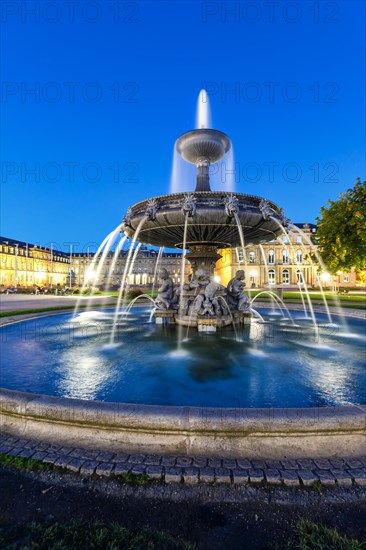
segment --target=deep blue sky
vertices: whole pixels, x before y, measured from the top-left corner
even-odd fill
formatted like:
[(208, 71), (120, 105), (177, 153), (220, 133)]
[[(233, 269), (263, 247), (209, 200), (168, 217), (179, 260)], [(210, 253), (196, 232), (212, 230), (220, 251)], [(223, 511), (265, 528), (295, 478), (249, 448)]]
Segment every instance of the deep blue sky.
[[(270, 198), (285, 208), (287, 216), (296, 222), (314, 221), (322, 205), (352, 185), (357, 177), (365, 177), (365, 75), (365, 5), (363, 1), (315, 2), (311, 1), (274, 3), (272, 14), (267, 2), (213, 2), (185, 1), (91, 2), (79, 0), (73, 11), (62, 2), (2, 2), (2, 146), (1, 235), (43, 244), (52, 241), (67, 249), (65, 242), (79, 242), (78, 249), (91, 242), (98, 242), (117, 225), (129, 205), (148, 197), (168, 192), (174, 142), (180, 134), (194, 128), (197, 93), (206, 86), (209, 93), (214, 127), (228, 133), (232, 139), (240, 174), (236, 190)], [(38, 86), (40, 91), (39, 101), (24, 91)], [(24, 173), (24, 169), (35, 167), (39, 162), (39, 176)], [(40, 7), (39, 21), (29, 12), (36, 4)], [(270, 177), (268, 163), (274, 162), (274, 182)], [(235, 16), (226, 12), (236, 5), (241, 7)], [(89, 162), (99, 166), (98, 182), (92, 182), (97, 172)], [(73, 182), (69, 163), (76, 163)], [(119, 164), (120, 176), (109, 167)], [(226, 94), (236, 87), (240, 95)], [(102, 97), (92, 102), (97, 90)], [(274, 92), (270, 98), (270, 81)]]

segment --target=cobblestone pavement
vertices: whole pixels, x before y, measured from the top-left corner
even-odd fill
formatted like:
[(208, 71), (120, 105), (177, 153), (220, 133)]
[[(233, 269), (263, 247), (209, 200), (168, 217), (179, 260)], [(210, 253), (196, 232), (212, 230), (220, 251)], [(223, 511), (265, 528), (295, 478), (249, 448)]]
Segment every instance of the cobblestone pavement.
[(287, 460), (267, 460), (239, 458), (235, 459), (179, 456), (165, 456), (94, 450), (62, 446), (19, 438), (2, 433), (0, 437), (0, 452), (14, 457), (31, 458), (87, 477), (92, 476), (108, 477), (129, 474), (135, 475), (144, 474), (149, 478), (167, 483), (202, 484), (256, 484), (263, 483), (280, 486), (311, 486), (316, 482), (328, 487), (343, 486), (366, 486), (366, 457), (354, 458), (323, 458)]

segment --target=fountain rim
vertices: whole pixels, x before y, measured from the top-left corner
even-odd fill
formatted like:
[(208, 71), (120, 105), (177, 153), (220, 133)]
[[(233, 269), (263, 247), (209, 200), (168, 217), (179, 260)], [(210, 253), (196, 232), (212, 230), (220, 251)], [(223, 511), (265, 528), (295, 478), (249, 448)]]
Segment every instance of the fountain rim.
[[(169, 193), (162, 195), (158, 195), (142, 200), (129, 207), (134, 215), (134, 209), (142, 208), (145, 207), (150, 200), (169, 200), (169, 202), (174, 202), (174, 200), (183, 199), (189, 196), (195, 198), (209, 199), (215, 197), (219, 198), (222, 202), (225, 197), (232, 196), (236, 197), (240, 200), (246, 201), (250, 201), (258, 205), (262, 200), (266, 200), (271, 208), (273, 209), (275, 214), (279, 214), (280, 208), (277, 204), (270, 200), (260, 196), (236, 192), (234, 191), (186, 191), (188, 192), (173, 193)], [(223, 202), (212, 206), (224, 206)]]

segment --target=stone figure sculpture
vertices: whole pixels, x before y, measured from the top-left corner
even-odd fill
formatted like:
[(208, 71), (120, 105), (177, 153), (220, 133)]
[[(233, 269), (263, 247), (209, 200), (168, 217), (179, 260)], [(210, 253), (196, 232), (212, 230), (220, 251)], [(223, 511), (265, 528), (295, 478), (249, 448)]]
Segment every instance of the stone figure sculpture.
[(158, 273), (158, 276), (162, 283), (158, 290), (158, 295), (155, 301), (156, 308), (159, 310), (165, 309), (169, 309), (171, 306), (174, 294), (174, 285), (169, 273), (165, 268), (161, 268)]
[(243, 293), (245, 282), (244, 284), (245, 275), (243, 270), (238, 270), (235, 275), (235, 277), (231, 279), (227, 286), (227, 302), (231, 310), (235, 310), (244, 311), (249, 308), (249, 300), (247, 296)]

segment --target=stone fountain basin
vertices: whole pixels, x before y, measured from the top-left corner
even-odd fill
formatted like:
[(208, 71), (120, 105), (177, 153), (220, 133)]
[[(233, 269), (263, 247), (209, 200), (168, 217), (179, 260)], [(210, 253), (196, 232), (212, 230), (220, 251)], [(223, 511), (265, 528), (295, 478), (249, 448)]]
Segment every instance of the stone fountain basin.
[(327, 407), (303, 409), (229, 409), (140, 405), (68, 399), (2, 389), (0, 389), (1, 429), (16, 436), (43, 441), (94, 449), (164, 454), (230, 457), (264, 458), (335, 457), (364, 455), (366, 440), (366, 406)]
[[(194, 244), (205, 244), (221, 248), (241, 246), (240, 236), (235, 218), (230, 216), (226, 213), (224, 203), (227, 193), (219, 192), (197, 192), (189, 194), (196, 202), (196, 211), (193, 217), (188, 217), (186, 248)], [(155, 197), (158, 207), (155, 220), (146, 220), (141, 227), (137, 241), (155, 246), (174, 247), (182, 247), (184, 238), (185, 216), (182, 207), (188, 193), (178, 193), (159, 196)], [(233, 194), (238, 200), (238, 218), (243, 231), (245, 244), (255, 244), (272, 240), (282, 233), (279, 223), (279, 207), (274, 203), (268, 200), (269, 206), (273, 209), (274, 217), (267, 220), (264, 219), (259, 208), (261, 197), (238, 193)], [(131, 207), (130, 225), (122, 224), (122, 229), (128, 237), (133, 238), (139, 224), (144, 217), (150, 200), (144, 200)]]

